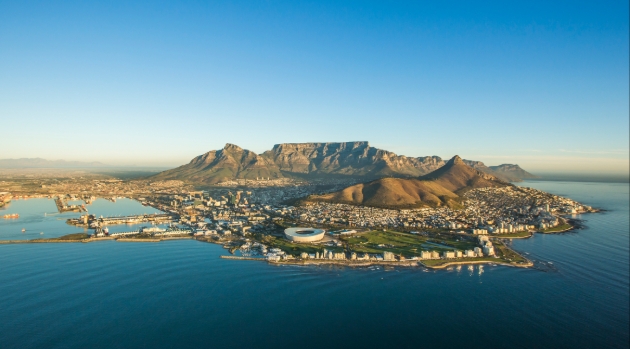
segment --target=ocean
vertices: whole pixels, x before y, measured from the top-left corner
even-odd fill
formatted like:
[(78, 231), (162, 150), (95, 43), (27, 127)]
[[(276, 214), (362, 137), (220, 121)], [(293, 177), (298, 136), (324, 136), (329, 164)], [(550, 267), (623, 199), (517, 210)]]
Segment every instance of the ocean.
[[(556, 235), (537, 234), (531, 239), (513, 241), (512, 247), (536, 262), (538, 268), (524, 269), (501, 266), (465, 266), (432, 272), (421, 268), (371, 268), (275, 266), (255, 261), (222, 260), (218, 257), (226, 252), (221, 246), (189, 240), (167, 241), (156, 243), (127, 243), (108, 241), (89, 243), (0, 245), (0, 348), (271, 348), (288, 347), (311, 348), (361, 347), (450, 348), (627, 348), (629, 339), (629, 187), (626, 183), (553, 182), (527, 181), (519, 184), (566, 196), (606, 211), (574, 217), (584, 220), (584, 229)], [(34, 220), (32, 229), (36, 237), (60, 235), (82, 229), (64, 226), (67, 216), (38, 218), (39, 213), (56, 211), (44, 201), (14, 201), (3, 213), (18, 210), (22, 217)], [(112, 214), (143, 213), (151, 209), (132, 202), (124, 210), (118, 203), (97, 208), (98, 199), (89, 209), (92, 214)], [(0, 239), (15, 239), (21, 236), (20, 229), (27, 221), (0, 221)]]

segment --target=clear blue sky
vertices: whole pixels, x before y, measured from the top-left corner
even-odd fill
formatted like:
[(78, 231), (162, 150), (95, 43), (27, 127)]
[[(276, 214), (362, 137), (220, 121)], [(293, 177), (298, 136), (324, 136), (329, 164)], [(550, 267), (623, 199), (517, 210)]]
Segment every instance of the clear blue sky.
[(41, 2), (0, 0), (0, 113), (3, 144), (0, 158), (36, 157), (73, 160), (95, 160), (111, 164), (178, 165), (228, 142), (259, 152), (282, 142), (369, 140), (374, 146), (410, 156), (438, 155), (446, 158), (456, 154), (491, 164), (518, 163), (530, 171), (629, 172), (629, 1), (434, 1), (430, 2), (308, 1), (161, 2), (157, 1)]

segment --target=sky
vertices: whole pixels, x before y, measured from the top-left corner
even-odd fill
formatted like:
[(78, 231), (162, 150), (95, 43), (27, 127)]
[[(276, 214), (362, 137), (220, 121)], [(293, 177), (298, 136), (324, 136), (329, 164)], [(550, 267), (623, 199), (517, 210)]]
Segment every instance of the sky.
[(368, 141), (373, 146), (409, 156), (437, 155), (446, 158), (456, 155), (491, 165), (517, 163), (530, 172), (629, 173), (629, 1), (298, 1), (78, 1), (0, 1), (0, 132), (3, 141), (0, 158), (40, 157), (50, 159), (97, 161), (113, 165), (181, 166), (195, 156), (231, 143), (260, 153), (284, 142)]

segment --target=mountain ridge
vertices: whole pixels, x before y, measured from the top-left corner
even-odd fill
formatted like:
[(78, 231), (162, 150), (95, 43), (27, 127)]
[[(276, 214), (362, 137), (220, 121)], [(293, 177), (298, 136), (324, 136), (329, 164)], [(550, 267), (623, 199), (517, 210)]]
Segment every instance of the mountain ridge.
[[(303, 178), (310, 179), (338, 177), (356, 178), (367, 181), (384, 177), (413, 178), (428, 174), (445, 165), (445, 161), (437, 156), (409, 157), (373, 147), (367, 141), (333, 142), (287, 143), (275, 144), (272, 149), (259, 154), (227, 142), (222, 149), (209, 151), (192, 159), (189, 163), (160, 173), (149, 178), (162, 180), (167, 179), (176, 179), (201, 184), (216, 184), (226, 180), (241, 179), (253, 179)], [(488, 173), (505, 180), (515, 180), (497, 173), (482, 163), (476, 162), (484, 166), (479, 166), (480, 172)]]
[(366, 183), (353, 185), (336, 192), (320, 195), (311, 195), (301, 202), (322, 202), (337, 203), (390, 208), (411, 208), (423, 206), (447, 206), (453, 208), (459, 208), (463, 199), (460, 195), (469, 190), (477, 188), (509, 186), (510, 184), (491, 175), (475, 169), (467, 165), (459, 156), (455, 156), (443, 166), (427, 175), (416, 178), (383, 178)]

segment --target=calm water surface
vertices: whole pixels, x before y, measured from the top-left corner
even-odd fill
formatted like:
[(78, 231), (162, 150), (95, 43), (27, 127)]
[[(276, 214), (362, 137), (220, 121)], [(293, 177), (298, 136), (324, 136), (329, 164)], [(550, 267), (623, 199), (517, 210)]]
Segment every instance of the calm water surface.
[[(85, 244), (0, 245), (0, 348), (181, 348), (204, 347), (272, 348), (285, 347), (320, 348), (338, 347), (549, 348), (627, 348), (629, 319), (629, 257), (628, 184), (548, 182), (528, 182), (523, 184), (572, 198), (609, 211), (582, 216), (587, 229), (560, 235), (536, 235), (533, 239), (515, 241), (512, 246), (537, 261), (553, 263), (543, 270), (488, 266), (427, 272), (420, 269), (364, 269), (273, 266), (257, 262), (220, 260), (218, 256), (225, 253), (220, 246), (192, 241), (175, 241), (155, 243), (119, 243), (110, 241)], [(13, 238), (5, 226), (0, 224), (0, 238)]]
[[(92, 230), (71, 226), (65, 223), (68, 218), (77, 218), (85, 213), (67, 212), (59, 214), (53, 199), (38, 198), (37, 199), (15, 200), (0, 210), (0, 216), (7, 214), (17, 213), (21, 216), (17, 219), (0, 219), (0, 240), (13, 240), (47, 238), (53, 238), (68, 234), (86, 232), (92, 233)], [(89, 213), (97, 216), (108, 216), (161, 213), (162, 212), (149, 206), (144, 206), (137, 201), (129, 199), (118, 199), (115, 203), (104, 199), (98, 199), (86, 207)], [(116, 232), (137, 230), (141, 226), (148, 224), (147, 223), (130, 225), (114, 225), (108, 226), (110, 232)], [(83, 204), (83, 201), (70, 201), (69, 204)], [(27, 229), (23, 233), (22, 229)]]

